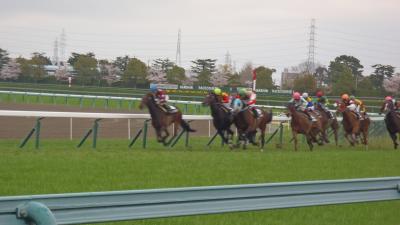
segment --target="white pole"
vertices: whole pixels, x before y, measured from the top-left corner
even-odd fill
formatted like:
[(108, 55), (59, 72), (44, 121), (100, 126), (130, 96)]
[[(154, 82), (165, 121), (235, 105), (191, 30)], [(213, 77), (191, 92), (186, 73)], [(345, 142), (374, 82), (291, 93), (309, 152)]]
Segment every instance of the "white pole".
[(208, 132), (209, 137), (211, 137), (211, 120), (209, 120), (208, 129), (209, 127)]
[(128, 119), (128, 140), (132, 139), (131, 138), (131, 121), (132, 120)]
[(70, 121), (70, 140), (73, 140), (73, 119), (71, 116)]

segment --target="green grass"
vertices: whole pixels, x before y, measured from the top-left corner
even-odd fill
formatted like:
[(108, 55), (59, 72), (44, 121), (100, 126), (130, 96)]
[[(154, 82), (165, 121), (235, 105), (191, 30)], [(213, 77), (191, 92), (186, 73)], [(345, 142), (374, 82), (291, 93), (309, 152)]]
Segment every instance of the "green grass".
[[(392, 150), (392, 146), (388, 138), (372, 139), (368, 151), (362, 147), (348, 148), (346, 143), (342, 148), (336, 148), (331, 145), (316, 148), (313, 152), (307, 150), (305, 144), (301, 144), (300, 152), (293, 152), (291, 144), (285, 144), (283, 149), (279, 150), (270, 145), (262, 152), (255, 148), (231, 151), (225, 148), (221, 149), (217, 143), (210, 149), (203, 148), (208, 138), (193, 138), (191, 142), (192, 148), (186, 150), (180, 142), (178, 147), (171, 149), (165, 148), (151, 141), (147, 150), (141, 148), (138, 142), (132, 150), (127, 148), (128, 140), (99, 140), (97, 150), (91, 150), (89, 143), (81, 149), (74, 148), (78, 141), (43, 140), (41, 150), (35, 150), (31, 142), (23, 151), (17, 148), (19, 140), (1, 140), (0, 175), (0, 196), (57, 193), (123, 190), (157, 188), (215, 185), (242, 184), (273, 182), (375, 177), (400, 176), (400, 151)], [(115, 224), (172, 224), (177, 225), (204, 224), (266, 224), (279, 225), (284, 224), (313, 225), (330, 224), (334, 225), (343, 224), (398, 225), (400, 220), (399, 210), (400, 201), (339, 205), (225, 214), (216, 215), (183, 217), (124, 222)]]

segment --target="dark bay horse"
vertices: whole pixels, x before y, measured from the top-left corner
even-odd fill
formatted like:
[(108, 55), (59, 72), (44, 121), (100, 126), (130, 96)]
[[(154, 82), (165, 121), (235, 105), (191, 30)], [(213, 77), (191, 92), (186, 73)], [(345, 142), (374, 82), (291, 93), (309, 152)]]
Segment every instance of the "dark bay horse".
[(319, 111), (322, 127), (322, 132), (326, 143), (330, 142), (329, 141), (329, 138), (328, 129), (331, 128), (334, 135), (334, 138), (336, 146), (338, 145), (338, 138), (339, 124), (335, 115), (329, 115), (327, 114), (331, 112), (326, 112), (319, 103), (315, 105), (315, 110)]
[(394, 145), (394, 149), (397, 149), (398, 145), (397, 138), (397, 133), (400, 133), (400, 116), (398, 112), (396, 112), (394, 104), (392, 100), (388, 100), (383, 103), (383, 104), (381, 108), (381, 113), (385, 113), (385, 119), (384, 119), (386, 126)]
[[(267, 112), (261, 109), (260, 108), (261, 114), (258, 119), (254, 115), (252, 111), (249, 107), (245, 107), (245, 108), (241, 110), (236, 112), (234, 116), (234, 123), (238, 131), (238, 143), (243, 140), (243, 149), (246, 149), (248, 141), (255, 145), (259, 145), (262, 150), (264, 148), (265, 140), (265, 135), (266, 125), (272, 121), (272, 112)], [(258, 128), (261, 132), (260, 136), (261, 142), (259, 143), (255, 142), (255, 138), (257, 131)]]
[[(152, 119), (152, 125), (156, 132), (157, 140), (165, 145), (169, 145), (172, 140), (177, 136), (177, 132), (180, 126), (185, 130), (189, 132), (195, 132), (189, 125), (187, 122), (182, 119), (182, 114), (180, 110), (174, 113), (168, 113), (164, 111), (158, 106), (152, 93), (147, 93), (142, 99), (139, 108), (142, 109), (146, 106), (148, 109)], [(167, 143), (166, 139), (169, 137), (168, 127), (172, 124), (174, 124), (174, 135)]]
[(289, 103), (287, 107), (288, 107), (289, 113), (287, 114), (291, 117), (290, 124), (291, 126), (294, 143), (295, 151), (297, 151), (298, 147), (297, 133), (298, 134), (303, 134), (306, 138), (310, 150), (313, 150), (313, 142), (319, 142), (317, 141), (317, 137), (322, 131), (322, 127), (321, 122), (318, 117), (317, 121), (311, 121), (308, 116), (304, 113), (297, 110), (294, 103)]
[[(233, 137), (234, 132), (230, 128), (233, 122), (233, 113), (229, 112), (227, 108), (222, 105), (218, 96), (213, 93), (209, 93), (205, 98), (202, 103), (203, 105), (208, 106), (210, 107), (212, 118), (213, 116), (213, 124), (219, 135), (222, 139), (224, 143), (229, 144), (230, 137)], [(225, 133), (227, 133), (227, 137), (226, 138)]]
[(368, 144), (368, 132), (370, 123), (370, 119), (365, 117), (362, 121), (358, 119), (356, 114), (346, 107), (346, 106), (343, 102), (339, 102), (338, 105), (338, 112), (342, 113), (343, 118), (342, 122), (345, 134), (345, 138), (350, 142), (351, 146), (354, 146), (357, 142), (357, 137), (360, 136), (362, 140), (362, 143), (367, 146)]

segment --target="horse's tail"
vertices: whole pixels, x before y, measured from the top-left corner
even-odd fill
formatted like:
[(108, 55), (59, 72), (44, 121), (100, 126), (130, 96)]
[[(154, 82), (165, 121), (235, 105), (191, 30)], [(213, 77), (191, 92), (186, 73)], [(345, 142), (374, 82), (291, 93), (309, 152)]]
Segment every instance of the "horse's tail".
[(185, 120), (181, 119), (180, 124), (182, 128), (186, 131), (190, 132), (194, 132), (197, 130), (192, 129), (190, 126)]

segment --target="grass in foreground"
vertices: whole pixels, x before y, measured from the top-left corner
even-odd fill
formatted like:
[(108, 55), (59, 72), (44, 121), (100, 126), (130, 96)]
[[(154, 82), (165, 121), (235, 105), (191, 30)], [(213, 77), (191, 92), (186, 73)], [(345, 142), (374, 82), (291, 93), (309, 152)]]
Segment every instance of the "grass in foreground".
[[(87, 147), (75, 149), (76, 142), (51, 140), (43, 141), (41, 150), (36, 150), (31, 146), (23, 150), (17, 148), (19, 141), (0, 141), (1, 156), (0, 161), (0, 196), (17, 195), (78, 192), (123, 190), (156, 188), (257, 183), (293, 181), (393, 176), (400, 176), (400, 151), (395, 151), (387, 140), (372, 140), (369, 150), (359, 147), (351, 149), (347, 147), (335, 148), (331, 146), (317, 147), (314, 152), (309, 152), (303, 144), (300, 152), (293, 152), (291, 144), (286, 144), (281, 151), (270, 147), (262, 153), (257, 149), (229, 151), (225, 148), (221, 149), (217, 143), (210, 149), (203, 148), (207, 139), (197, 138), (191, 141), (192, 149), (186, 150), (182, 145), (172, 149), (165, 148), (151, 141), (147, 150), (139, 149), (140, 143), (137, 143), (136, 148), (129, 150), (127, 146), (127, 140), (99, 140), (97, 151)], [(218, 215), (198, 216), (123, 222), (113, 224), (180, 224), (184, 225), (193, 224), (300, 224), (308, 225), (333, 224), (380, 224), (389, 225), (399, 224), (400, 218), (398, 212), (400, 201), (329, 206), (223, 214)]]

